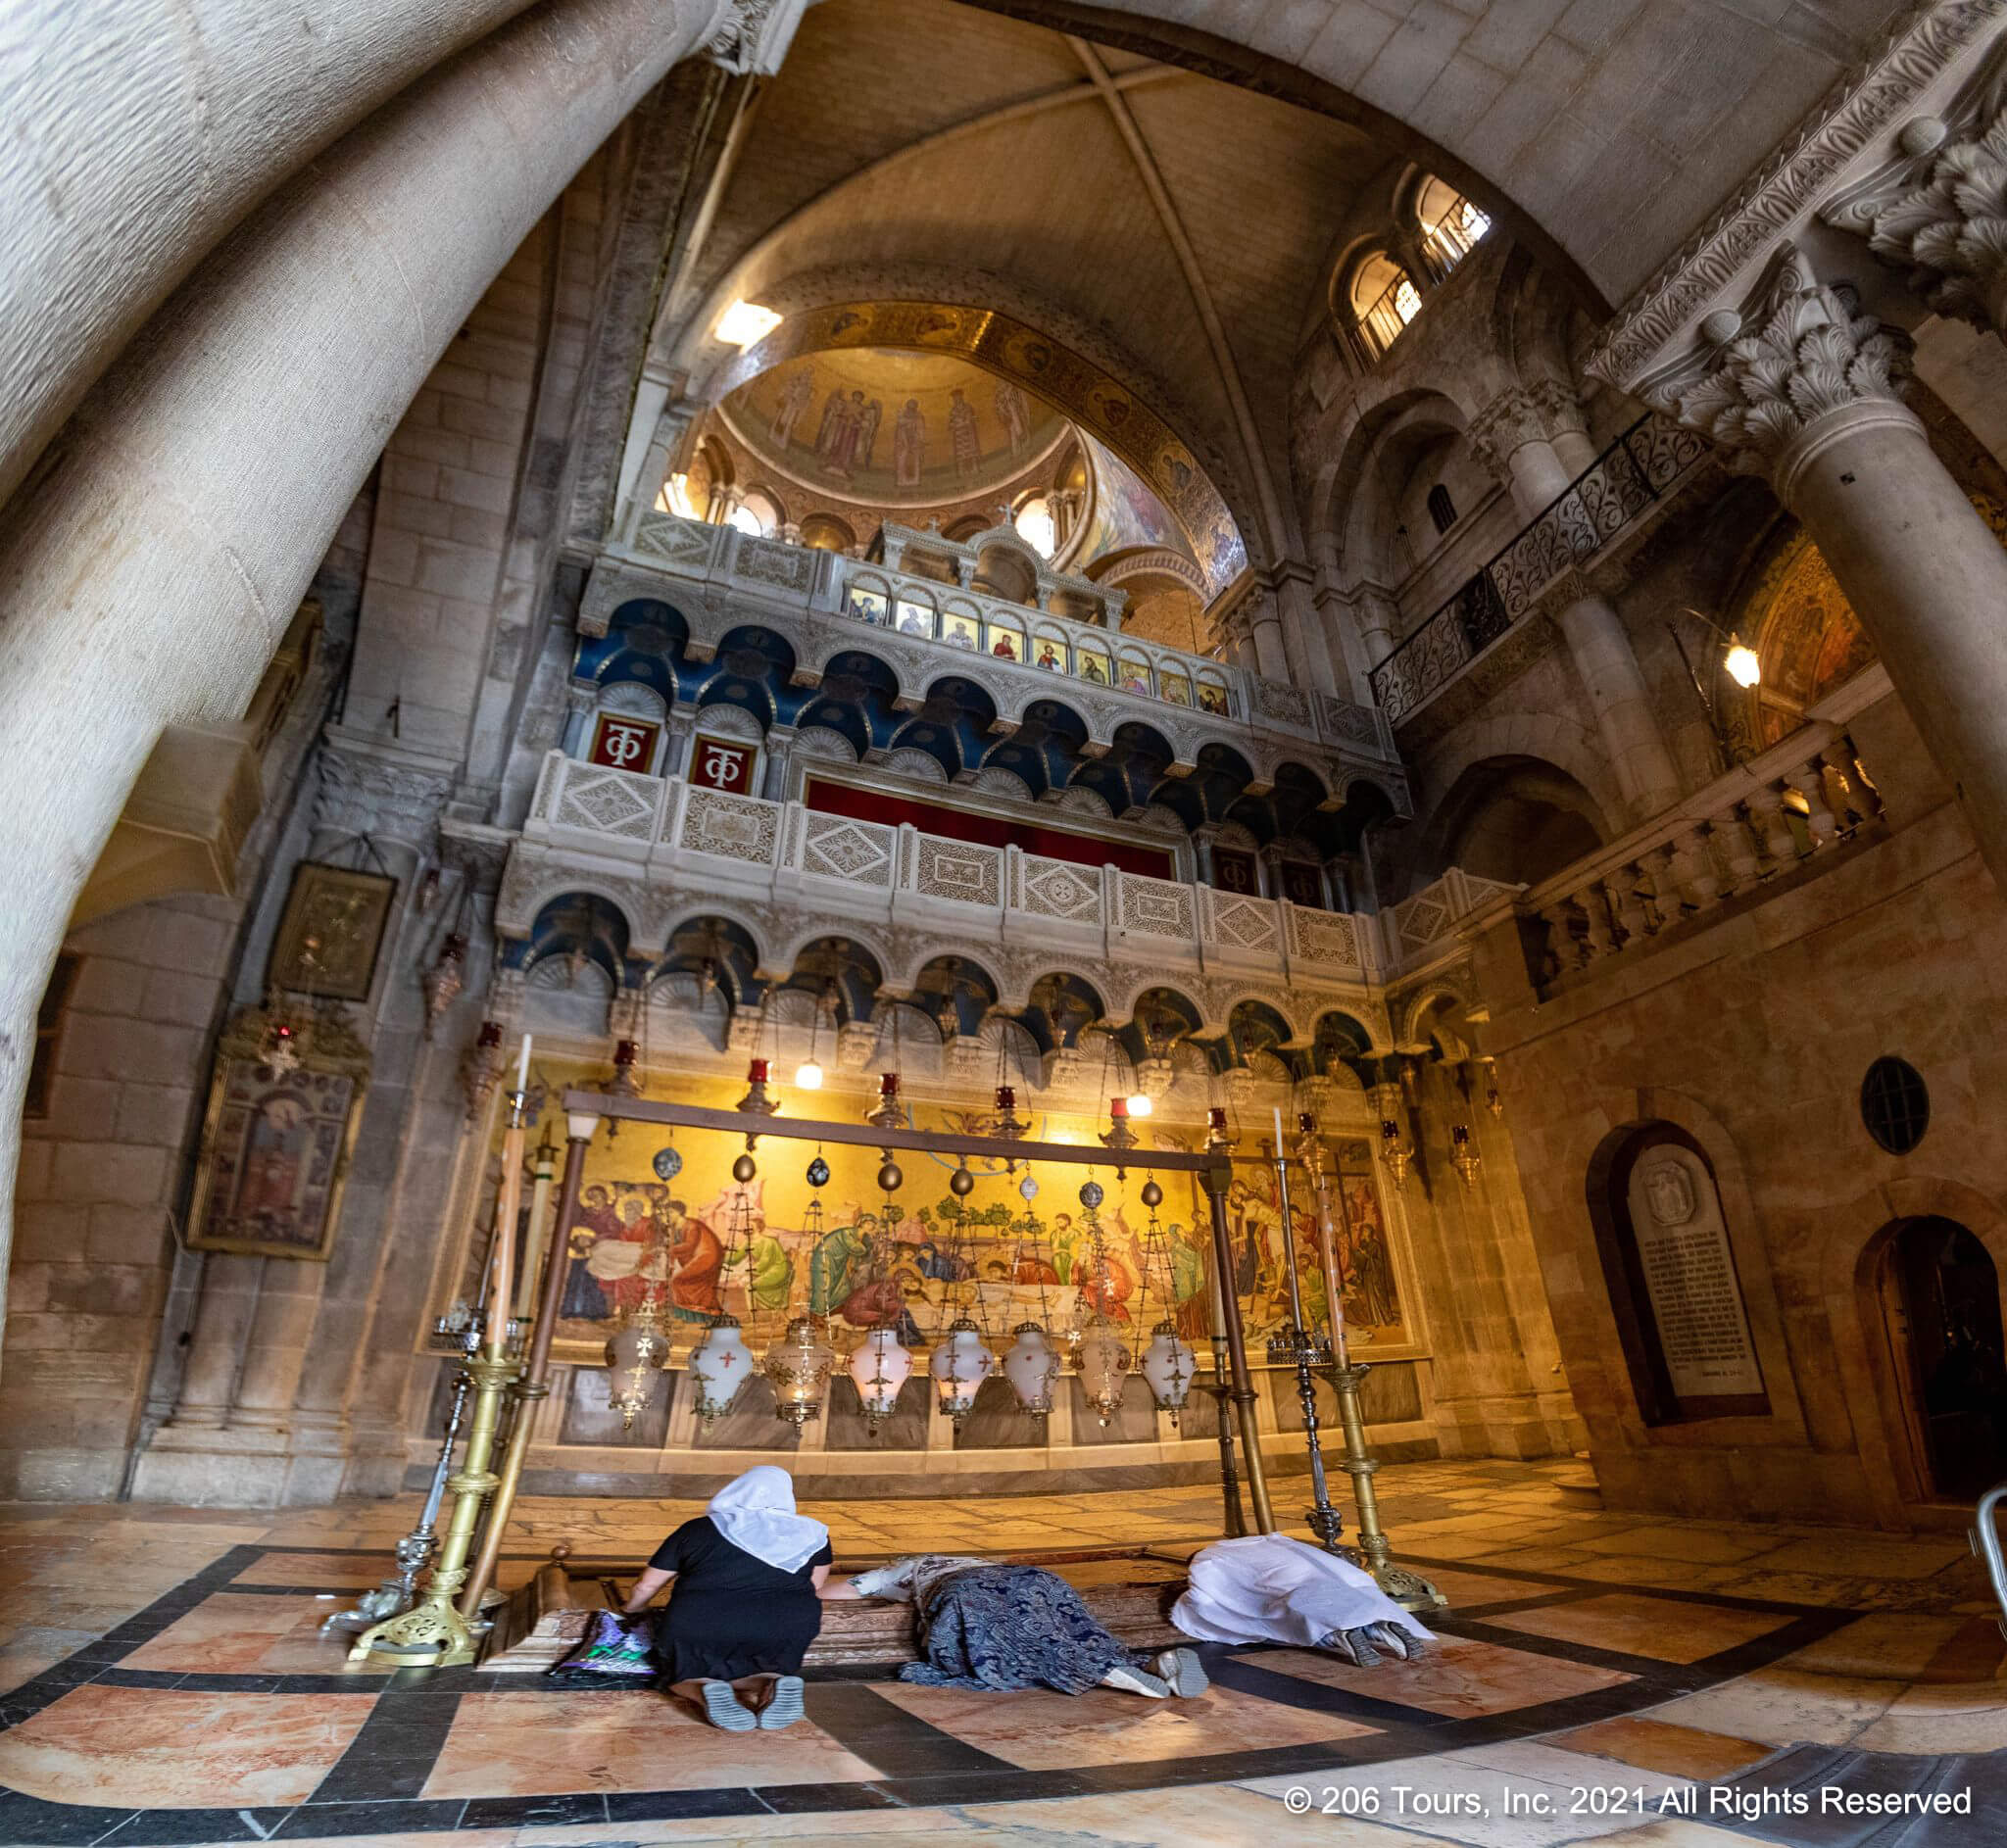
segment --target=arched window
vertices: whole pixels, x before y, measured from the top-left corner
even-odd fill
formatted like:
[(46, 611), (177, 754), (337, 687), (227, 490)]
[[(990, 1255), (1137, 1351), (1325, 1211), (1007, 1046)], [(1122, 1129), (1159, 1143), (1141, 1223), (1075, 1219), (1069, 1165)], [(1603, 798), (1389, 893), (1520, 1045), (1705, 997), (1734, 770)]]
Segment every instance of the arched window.
[(1383, 252), (1370, 255), (1360, 263), (1353, 274), (1349, 294), (1353, 319), (1370, 357), (1376, 359), (1383, 356), (1421, 308), (1421, 295), (1412, 278), (1395, 259)]
[(753, 536), (766, 537), (772, 535), (780, 521), (780, 510), (770, 498), (757, 489), (746, 493), (738, 507), (730, 512), (729, 523), (740, 531)]
[(1445, 485), (1439, 483), (1430, 489), (1426, 498), (1427, 511), (1438, 534), (1446, 535), (1455, 524), (1458, 516), (1452, 500)]
[(1424, 249), (1446, 276), (1492, 227), (1490, 218), (1471, 200), (1444, 181), (1432, 177), (1425, 183), (1415, 203)]
[(1048, 496), (1037, 494), (1024, 501), (1016, 511), (1013, 522), (1017, 531), (1043, 559), (1051, 560), (1056, 548), (1056, 525)]

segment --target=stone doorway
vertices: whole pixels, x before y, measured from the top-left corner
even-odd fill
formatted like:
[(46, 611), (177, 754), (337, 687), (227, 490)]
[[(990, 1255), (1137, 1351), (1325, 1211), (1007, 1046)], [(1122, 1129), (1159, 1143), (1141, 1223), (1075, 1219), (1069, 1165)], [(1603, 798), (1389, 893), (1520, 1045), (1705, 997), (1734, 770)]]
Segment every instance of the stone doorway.
[(1967, 1227), (1949, 1218), (1927, 1216), (1900, 1221), (1886, 1229), (1880, 1266), (1879, 1295), (1906, 1427), (1921, 1482), (1931, 1498), (1969, 1502), (2007, 1476), (2007, 1357), (1997, 1267), (1983, 1244)]

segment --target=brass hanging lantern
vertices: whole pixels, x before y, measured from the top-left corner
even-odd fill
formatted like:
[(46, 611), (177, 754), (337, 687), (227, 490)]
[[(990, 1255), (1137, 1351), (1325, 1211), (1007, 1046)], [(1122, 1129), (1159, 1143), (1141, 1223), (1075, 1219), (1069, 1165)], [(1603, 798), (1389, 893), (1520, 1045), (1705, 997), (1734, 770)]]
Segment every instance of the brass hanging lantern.
[(792, 1424), (797, 1431), (820, 1415), (824, 1392), (835, 1363), (835, 1352), (818, 1335), (811, 1317), (800, 1316), (789, 1322), (784, 1336), (770, 1346), (761, 1360), (761, 1371), (774, 1387), (776, 1417)]
[(1381, 1152), (1396, 1191), (1404, 1191), (1405, 1178), (1411, 1158), (1411, 1153), (1402, 1137), (1397, 1123), (1393, 1118), (1383, 1118), (1381, 1125)]
[(1450, 1126), (1451, 1162), (1466, 1188), (1474, 1187), (1482, 1163), (1473, 1143), (1469, 1126), (1461, 1123)]

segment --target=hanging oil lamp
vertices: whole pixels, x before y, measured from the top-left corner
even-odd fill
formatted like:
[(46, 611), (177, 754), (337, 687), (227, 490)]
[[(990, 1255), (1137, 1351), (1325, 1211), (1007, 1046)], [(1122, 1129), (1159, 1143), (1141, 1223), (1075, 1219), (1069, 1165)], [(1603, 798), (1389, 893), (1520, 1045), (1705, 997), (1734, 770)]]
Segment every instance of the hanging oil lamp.
[(780, 1106), (772, 1097), (768, 1090), (770, 1062), (766, 1057), (754, 1056), (749, 1059), (748, 1090), (735, 1106), (740, 1113), (756, 1115), (772, 1115), (777, 1113)]
[(1391, 1118), (1383, 1118), (1380, 1125), (1381, 1152), (1396, 1191), (1404, 1191), (1405, 1178), (1412, 1155), (1402, 1137), (1397, 1123)]
[(776, 1417), (791, 1423), (798, 1432), (820, 1414), (824, 1392), (835, 1362), (834, 1350), (819, 1338), (812, 1319), (805, 1315), (790, 1321), (783, 1337), (768, 1348), (760, 1363), (762, 1372), (774, 1388)]
[(899, 1128), (905, 1125), (905, 1111), (900, 1099), (900, 1074), (896, 1071), (887, 1071), (880, 1074), (878, 1101), (866, 1115), (865, 1121), (874, 1127), (887, 1128)]
[(979, 1326), (964, 1313), (952, 1324), (947, 1337), (935, 1349), (928, 1371), (936, 1386), (940, 1409), (958, 1430), (974, 1405), (979, 1388), (998, 1367), (997, 1356), (985, 1345)]
[(1469, 1126), (1461, 1123), (1450, 1126), (1451, 1149), (1450, 1161), (1466, 1188), (1474, 1187), (1481, 1164), (1481, 1159), (1474, 1146)]
[(437, 959), (423, 977), (428, 1035), (432, 1026), (463, 990), (468, 939), (455, 931), (442, 940)]
[(860, 1397), (869, 1435), (875, 1436), (884, 1421), (896, 1408), (900, 1394), (913, 1368), (913, 1356), (901, 1340), (896, 1328), (878, 1328), (870, 1331), (849, 1359), (847, 1371)]
[(715, 1314), (687, 1360), (687, 1366), (695, 1386), (697, 1415), (708, 1426), (730, 1411), (755, 1369), (753, 1357), (746, 1344), (739, 1320), (727, 1313)]
[(1100, 1425), (1105, 1428), (1121, 1407), (1130, 1356), (1120, 1336), (1104, 1315), (1097, 1311), (1081, 1334), (1077, 1346), (1077, 1365), (1086, 1398), (1096, 1413)]
[(1230, 1151), (1233, 1145), (1229, 1130), (1228, 1111), (1224, 1105), (1214, 1105), (1208, 1107), (1208, 1121), (1205, 1150), (1209, 1153), (1225, 1153)]
[(1110, 1129), (1099, 1135), (1100, 1143), (1112, 1150), (1125, 1150), (1137, 1146), (1138, 1141), (1130, 1122), (1132, 1101), (1129, 1096), (1117, 1094), (1109, 1098)]
[(612, 1094), (630, 1097), (640, 1094), (641, 1087), (638, 1075), (638, 1045), (633, 1039), (619, 1039), (615, 1045), (612, 1062), (612, 1074), (608, 1089)]
[(1052, 1347), (1044, 1328), (1037, 1321), (1027, 1321), (1015, 1327), (1013, 1343), (1003, 1359), (1004, 1374), (1021, 1410), (1034, 1417), (1045, 1418), (1053, 1408), (1053, 1386), (1061, 1371), (1061, 1357)]
[(995, 1090), (995, 1111), (990, 1124), (988, 1134), (994, 1140), (1020, 1140), (1030, 1125), (1016, 1116), (1016, 1093), (1014, 1087), (1001, 1083)]
[(658, 1381), (670, 1356), (670, 1337), (661, 1321), (660, 1308), (651, 1293), (605, 1344), (605, 1362), (610, 1374), (609, 1404), (621, 1414), (623, 1431), (631, 1430), (637, 1417), (652, 1404)]
[(1167, 1318), (1154, 1325), (1151, 1341), (1143, 1354), (1140, 1369), (1158, 1408), (1168, 1413), (1175, 1430), (1196, 1373), (1196, 1351), (1177, 1334), (1173, 1323)]

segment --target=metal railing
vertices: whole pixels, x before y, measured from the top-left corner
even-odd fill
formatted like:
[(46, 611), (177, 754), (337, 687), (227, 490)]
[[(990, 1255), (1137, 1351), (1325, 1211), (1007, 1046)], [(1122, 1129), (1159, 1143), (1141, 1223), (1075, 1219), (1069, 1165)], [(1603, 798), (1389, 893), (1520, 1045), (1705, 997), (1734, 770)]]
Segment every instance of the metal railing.
[(1651, 413), (1625, 430), (1580, 476), (1369, 672), (1375, 700), (1393, 724), (1418, 708), (1527, 613), (1549, 584), (1565, 569), (1593, 557), (1659, 501), (1707, 455), (1706, 440)]

